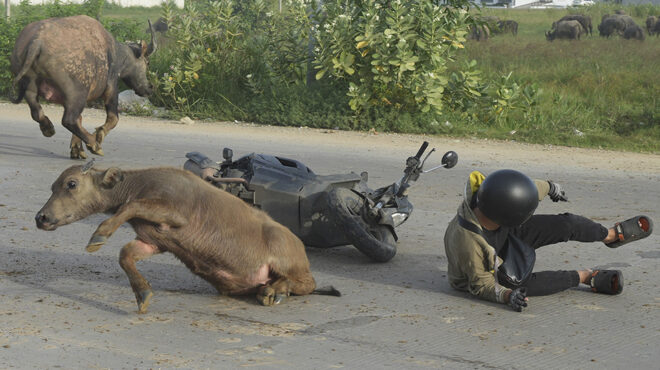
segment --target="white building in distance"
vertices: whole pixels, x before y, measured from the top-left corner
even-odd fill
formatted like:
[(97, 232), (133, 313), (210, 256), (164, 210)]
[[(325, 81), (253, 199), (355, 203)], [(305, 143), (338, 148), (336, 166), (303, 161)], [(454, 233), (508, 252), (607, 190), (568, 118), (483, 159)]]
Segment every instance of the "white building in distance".
[[(124, 7), (138, 6), (147, 7), (159, 6), (164, 2), (161, 0), (108, 0), (108, 2)], [(29, 0), (29, 3), (33, 5), (39, 5), (51, 3), (54, 1), (52, 0)], [(177, 7), (183, 8), (184, 4), (184, 0), (173, 0)], [(80, 3), (84, 2), (84, 0), (65, 0), (61, 3)], [(20, 0), (10, 0), (11, 5), (18, 5), (20, 2)]]

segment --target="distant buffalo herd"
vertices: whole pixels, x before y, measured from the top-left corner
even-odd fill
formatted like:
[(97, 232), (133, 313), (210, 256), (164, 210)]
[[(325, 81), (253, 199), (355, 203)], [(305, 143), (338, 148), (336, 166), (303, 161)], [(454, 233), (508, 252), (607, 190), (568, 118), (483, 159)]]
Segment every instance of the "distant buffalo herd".
[[(653, 16), (648, 16), (645, 23), (646, 29), (646, 34), (640, 25), (635, 23), (632, 17), (619, 10), (614, 14), (604, 14), (597, 28), (600, 36), (608, 38), (617, 34), (625, 39), (645, 40), (646, 35), (660, 35), (660, 18)], [(572, 14), (563, 17), (557, 21), (553, 22), (550, 31), (545, 32), (546, 40), (551, 41), (558, 39), (579, 40), (582, 35), (592, 35), (593, 31), (591, 16), (582, 14)], [(511, 20), (501, 20), (495, 16), (486, 16), (479, 19), (470, 29), (468, 39), (480, 41), (486, 40), (493, 35), (506, 33), (510, 33), (515, 36), (518, 31), (518, 22)]]
[(487, 16), (479, 19), (476, 25), (471, 26), (467, 38), (470, 39), (480, 41), (486, 40), (493, 35), (506, 33), (510, 33), (516, 37), (518, 30), (518, 23), (513, 20), (501, 20), (495, 16)]

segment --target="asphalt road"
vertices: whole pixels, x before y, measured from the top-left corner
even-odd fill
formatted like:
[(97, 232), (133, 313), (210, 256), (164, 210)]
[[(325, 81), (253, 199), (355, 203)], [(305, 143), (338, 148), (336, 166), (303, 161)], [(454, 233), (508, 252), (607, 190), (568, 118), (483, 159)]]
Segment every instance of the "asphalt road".
[[(571, 202), (565, 203), (542, 202), (538, 213), (574, 212), (609, 225), (638, 214), (647, 214), (660, 226), (660, 156), (498, 142), (403, 135), (357, 133), (225, 123), (196, 123), (192, 125), (122, 116), (117, 128), (107, 137), (97, 167), (183, 166), (186, 151), (197, 150), (219, 157), (222, 147), (229, 145), (237, 156), (254, 151), (300, 159), (320, 174), (369, 171), (371, 187), (382, 186), (399, 178), (406, 158), (426, 139), (441, 152), (428, 161), (438, 163), (444, 150), (457, 150), (460, 159), (456, 168), (426, 173), (409, 193), (415, 209), (409, 221), (398, 229), (400, 240), (396, 257), (386, 264), (373, 264), (352, 247), (307, 250), (318, 285), (332, 284), (343, 293), (342, 297), (313, 296), (293, 297), (278, 307), (261, 307), (253, 297), (222, 297), (171, 255), (159, 255), (137, 265), (151, 283), (155, 293), (147, 314), (139, 315), (128, 281), (117, 262), (119, 248), (134, 237), (131, 228), (125, 225), (95, 254), (83, 250), (94, 229), (106, 216), (97, 215), (48, 233), (35, 228), (34, 216), (50, 195), (50, 185), (62, 170), (79, 162), (68, 159), (69, 133), (58, 124), (54, 138), (43, 137), (25, 105), (0, 104), (0, 366), (4, 368), (230, 368), (441, 368), (564, 369), (568, 368), (657, 369), (660, 362), (660, 234), (613, 250), (601, 245), (570, 242), (539, 249), (536, 269), (616, 268), (623, 270), (626, 286), (620, 296), (596, 295), (583, 286), (551, 296), (530, 298), (530, 307), (518, 314), (505, 306), (479, 301), (448, 287), (442, 238), (447, 223), (455, 214), (467, 176), (474, 168), (487, 172), (500, 168), (517, 168), (536, 178), (550, 178), (564, 185)], [(103, 122), (103, 112), (87, 110), (83, 119), (89, 130)], [(46, 109), (53, 122), (60, 122), (61, 109), (50, 107)]]

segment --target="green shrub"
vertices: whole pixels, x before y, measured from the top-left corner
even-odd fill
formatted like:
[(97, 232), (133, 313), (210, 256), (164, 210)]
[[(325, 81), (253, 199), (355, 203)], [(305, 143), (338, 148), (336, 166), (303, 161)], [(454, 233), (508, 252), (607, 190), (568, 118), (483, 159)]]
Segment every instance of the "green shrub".
[[(157, 54), (152, 62), (153, 79), (159, 87), (154, 100), (179, 114), (200, 117), (209, 116), (237, 119), (256, 119), (260, 122), (297, 125), (308, 119), (307, 126), (323, 127), (378, 128), (382, 130), (415, 130), (411, 119), (396, 120), (391, 117), (404, 113), (414, 116), (422, 111), (438, 115), (444, 111), (465, 111), (477, 107), (480, 119), (495, 122), (515, 109), (526, 109), (531, 105), (515, 102), (524, 98), (521, 90), (533, 95), (535, 90), (522, 88), (510, 78), (487, 80), (478, 77), (475, 62), (466, 66), (454, 64), (455, 53), (463, 48), (469, 20), (466, 2), (456, 1), (453, 7), (442, 7), (427, 1), (394, 1), (374, 0), (353, 2), (329, 1), (319, 4), (314, 1), (283, 1), (283, 12), (273, 10), (265, 0), (248, 0), (238, 3), (227, 0), (187, 2), (184, 10), (179, 12), (170, 5), (163, 6), (163, 14), (170, 26), (168, 34), (173, 46)], [(329, 113), (329, 108), (346, 116)]]
[(467, 2), (455, 2), (453, 7), (442, 7), (426, 0), (390, 1), (371, 0), (346, 2), (341, 0), (324, 2), (316, 33), (319, 47), (319, 70), (316, 76), (318, 80), (327, 74), (332, 77), (349, 81), (349, 103), (352, 109), (359, 112), (370, 106), (388, 106), (408, 112), (443, 111), (443, 93), (449, 82), (446, 74), (447, 68), (457, 50), (464, 47), (468, 24)]

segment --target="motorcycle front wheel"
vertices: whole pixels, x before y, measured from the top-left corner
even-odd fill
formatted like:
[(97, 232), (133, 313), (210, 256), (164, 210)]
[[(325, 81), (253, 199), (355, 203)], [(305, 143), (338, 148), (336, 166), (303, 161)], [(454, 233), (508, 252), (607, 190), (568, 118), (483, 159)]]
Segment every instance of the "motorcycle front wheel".
[(349, 189), (343, 188), (336, 188), (329, 192), (327, 199), (329, 209), (333, 215), (337, 227), (345, 232), (347, 240), (352, 244), (360, 251), (376, 262), (387, 262), (395, 256), (396, 252), (396, 240), (392, 231), (389, 226), (384, 225), (367, 223), (361, 215), (364, 200), (358, 195)]

